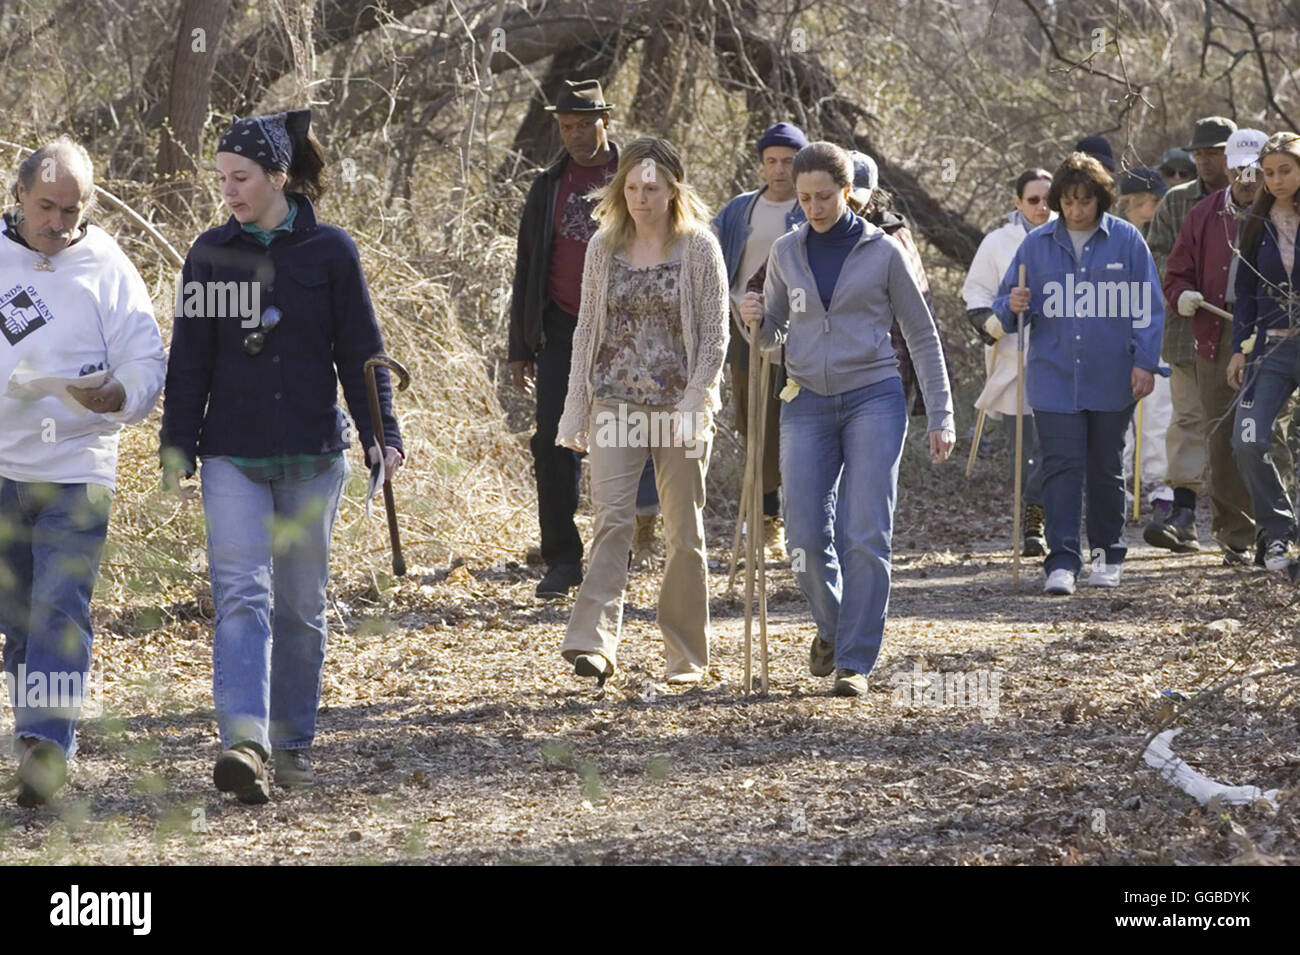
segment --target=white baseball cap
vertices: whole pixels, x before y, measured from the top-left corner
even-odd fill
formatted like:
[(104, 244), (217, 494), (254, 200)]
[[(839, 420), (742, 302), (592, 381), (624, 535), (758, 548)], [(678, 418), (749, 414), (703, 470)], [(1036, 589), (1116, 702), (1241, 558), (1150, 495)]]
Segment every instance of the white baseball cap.
[(1228, 168), (1239, 168), (1257, 165), (1259, 154), (1268, 138), (1267, 134), (1257, 129), (1243, 128), (1235, 131), (1228, 138), (1225, 149)]

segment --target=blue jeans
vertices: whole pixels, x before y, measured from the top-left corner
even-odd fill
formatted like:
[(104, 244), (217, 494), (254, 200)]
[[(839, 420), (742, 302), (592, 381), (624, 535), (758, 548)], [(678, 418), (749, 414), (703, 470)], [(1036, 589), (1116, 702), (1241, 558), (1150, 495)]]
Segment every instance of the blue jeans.
[(1296, 529), (1293, 508), (1271, 452), (1272, 448), (1274, 420), (1300, 381), (1300, 341), (1292, 338), (1268, 343), (1267, 350), (1247, 369), (1246, 380), (1254, 384), (1243, 389), (1242, 399), (1237, 408), (1232, 435), (1232, 446), (1239, 471), (1250, 492), (1256, 524), (1267, 540), (1296, 541)]
[[(15, 738), (41, 739), (58, 743), (69, 758), (76, 752), (75, 725), (89, 677), (93, 639), (89, 605), (107, 532), (112, 491), (99, 485), (14, 482), (0, 477), (0, 632), (4, 632), (3, 664), (14, 710)], [(42, 688), (39, 700), (33, 691)]]
[(1087, 538), (1094, 557), (1102, 549), (1107, 564), (1122, 564), (1128, 546), (1124, 535), (1125, 493), (1123, 473), (1123, 450), (1125, 434), (1135, 407), (1131, 405), (1118, 412), (1085, 411), (1073, 413), (1034, 411), (1042, 460), (1045, 525), (1048, 553), (1043, 565), (1047, 575), (1061, 567), (1077, 575), (1083, 565), (1080, 531), (1085, 486), (1087, 497)]
[[(1033, 414), (1025, 414), (1022, 437), (1023, 441), (1022, 490), (1026, 506), (1042, 505), (1042, 458)], [(1003, 415), (1003, 420), (1007, 441), (1008, 463), (1007, 461), (1008, 488), (1014, 492), (1015, 469), (1015, 441), (1016, 415)]]
[(331, 468), (308, 480), (262, 483), (251, 480), (224, 456), (203, 457), (200, 475), (207, 533), (209, 570), (216, 613), (213, 655), (213, 685), (219, 732), (224, 749), (241, 742), (254, 742), (267, 757), (273, 749), (306, 749), (313, 743), (327, 638), (326, 615), (330, 538), (347, 472), (346, 460), (340, 453)]
[(820, 396), (806, 387), (780, 409), (780, 467), (784, 493), (785, 531), (792, 565), (822, 640), (834, 644), (836, 667), (865, 674), (871, 672), (880, 651), (890, 594), (892, 525), (899, 463), (908, 422), (901, 379), (895, 377), (834, 396)]

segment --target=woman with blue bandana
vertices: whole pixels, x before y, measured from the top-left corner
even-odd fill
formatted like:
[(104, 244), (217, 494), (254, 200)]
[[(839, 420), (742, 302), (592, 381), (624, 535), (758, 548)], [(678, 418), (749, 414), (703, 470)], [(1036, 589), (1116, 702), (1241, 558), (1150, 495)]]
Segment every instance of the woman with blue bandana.
[[(161, 438), (165, 479), (170, 487), (199, 470), (216, 616), (213, 653), (214, 700), (223, 750), (214, 769), (215, 785), (246, 803), (265, 803), (270, 798), (266, 762), (273, 757), (276, 782), (283, 786), (308, 785), (327, 634), (325, 620), (330, 536), (345, 479), (349, 424), (335, 400), (340, 382), (361, 442), (374, 465), (379, 457), (364, 380), (364, 362), (384, 349), (355, 244), (345, 231), (317, 220), (314, 202), (323, 192), (321, 147), (309, 130), (310, 111), (302, 110), (237, 120), (220, 140), (215, 166), (230, 219), (196, 239), (186, 258), (168, 366)], [(391, 412), (391, 384), (382, 368), (377, 381), (390, 476), (403, 461), (401, 436)]]

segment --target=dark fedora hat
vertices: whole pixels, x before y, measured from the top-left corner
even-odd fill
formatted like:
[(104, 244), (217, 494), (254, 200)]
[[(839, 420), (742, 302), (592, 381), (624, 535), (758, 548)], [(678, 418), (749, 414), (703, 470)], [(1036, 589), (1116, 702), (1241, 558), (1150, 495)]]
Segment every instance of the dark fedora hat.
[(1193, 141), (1189, 146), (1184, 147), (1189, 153), (1204, 148), (1217, 148), (1226, 147), (1228, 139), (1237, 128), (1237, 124), (1231, 119), (1219, 116), (1212, 116), (1199, 119), (1195, 122)]
[(544, 107), (547, 111), (561, 113), (581, 113), (610, 111), (613, 107), (605, 102), (599, 80), (592, 79), (575, 81), (565, 80), (554, 105)]

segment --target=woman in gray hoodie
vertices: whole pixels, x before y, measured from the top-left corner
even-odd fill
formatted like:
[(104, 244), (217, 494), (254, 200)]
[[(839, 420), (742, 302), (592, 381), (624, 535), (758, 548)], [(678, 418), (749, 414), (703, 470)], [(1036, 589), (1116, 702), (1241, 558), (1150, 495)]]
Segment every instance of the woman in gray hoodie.
[(955, 442), (952, 400), (937, 329), (899, 243), (859, 216), (862, 207), (852, 193), (852, 165), (848, 154), (834, 144), (816, 141), (798, 152), (794, 162), (795, 190), (808, 222), (773, 243), (762, 296), (750, 292), (740, 311), (765, 346), (785, 345), (785, 366), (791, 382), (782, 395), (780, 463), (785, 494), (785, 522), (792, 563), (818, 629), (809, 658), (813, 675), (826, 676), (836, 671), (835, 694), (862, 696), (880, 650), (889, 598), (892, 525), (899, 463), (907, 426), (905, 399), (889, 328), (897, 318), (915, 365), (926, 403), (931, 457), (937, 462), (948, 458)]

